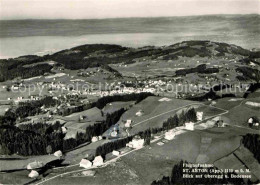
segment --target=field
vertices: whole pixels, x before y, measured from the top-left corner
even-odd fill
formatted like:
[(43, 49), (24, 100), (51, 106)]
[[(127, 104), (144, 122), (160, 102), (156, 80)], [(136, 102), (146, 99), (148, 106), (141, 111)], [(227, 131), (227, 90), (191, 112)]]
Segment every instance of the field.
[[(227, 130), (224, 128), (214, 128), (203, 131), (187, 131), (182, 134), (177, 135), (172, 141), (167, 141), (164, 139), (160, 139), (150, 145), (122, 157), (115, 162), (104, 167), (95, 169), (96, 173), (95, 177), (76, 177), (72, 178), (69, 176), (59, 177), (45, 184), (57, 184), (55, 183), (69, 184), (73, 182), (75, 184), (80, 184), (86, 182), (86, 181), (91, 184), (105, 184), (109, 182), (112, 184), (150, 184), (154, 180), (160, 179), (166, 175), (170, 175), (172, 167), (181, 160), (187, 160), (185, 161), (196, 163), (198, 156), (203, 153), (207, 156), (209, 160), (203, 162), (209, 163), (213, 163), (215, 160), (223, 158), (231, 153), (239, 147), (241, 136), (236, 131), (231, 128)], [(87, 147), (80, 149), (77, 153), (81, 154), (84, 153), (91, 152), (91, 149)], [(209, 144), (205, 150), (205, 143)], [(158, 143), (163, 143), (163, 145), (158, 145)], [(80, 155), (76, 157), (80, 160)], [(211, 140), (205, 139), (206, 138), (211, 138)], [(97, 143), (93, 143), (94, 147)]]
[(237, 98), (223, 98), (216, 100), (216, 103), (217, 104), (213, 105), (219, 108), (226, 109), (224, 110), (229, 110), (235, 107), (240, 105), (240, 103), (245, 99)]
[(130, 101), (126, 102), (113, 102), (106, 105), (106, 106), (101, 110), (105, 113), (103, 114), (112, 113), (122, 108), (129, 108), (132, 104), (133, 106), (135, 102), (133, 101)]
[(235, 156), (241, 160), (245, 165), (245, 166), (249, 168), (252, 173), (256, 178), (257, 176), (259, 181), (260, 179), (260, 165), (256, 159), (255, 159), (253, 155), (248, 149), (243, 146), (242, 146), (234, 152)]
[(247, 124), (248, 119), (254, 116), (259, 116), (259, 110), (258, 110), (255, 108), (251, 108), (243, 103), (243, 104), (240, 105), (230, 110), (229, 111), (225, 116), (230, 119), (231, 124), (238, 125), (245, 125), (246, 122)]
[[(178, 108), (184, 107), (185, 106), (189, 107), (193, 106), (198, 107), (199, 103), (193, 101), (174, 99), (169, 100), (171, 101), (158, 101), (163, 98), (161, 97), (149, 97), (137, 104), (132, 107), (122, 115), (118, 123), (123, 129), (125, 121), (129, 119), (132, 120), (132, 124), (133, 128), (129, 131), (132, 133), (135, 133), (140, 131), (143, 130), (154, 127), (161, 127), (163, 122), (164, 121), (171, 116), (175, 116), (174, 115)], [(140, 117), (135, 114), (139, 111), (143, 111), (143, 113)]]
[(21, 159), (13, 160), (10, 159), (6, 160), (0, 160), (0, 171), (5, 171), (17, 169), (17, 170), (26, 169), (27, 165), (32, 162), (36, 161), (40, 161), (44, 163), (45, 164), (58, 159), (58, 158), (53, 155), (41, 155), (43, 156), (38, 156), (30, 157), (26, 159), (20, 160)]
[[(96, 123), (97, 122), (103, 121), (105, 119), (102, 115), (101, 110), (95, 107), (81, 112), (71, 114), (71, 115), (60, 118), (63, 119), (65, 121), (67, 121), (64, 126), (67, 128), (67, 132), (65, 137), (66, 139), (71, 138), (75, 138), (77, 132), (83, 132), (84, 134), (86, 127), (87, 127)], [(86, 117), (82, 120), (80, 120), (80, 119), (81, 116)]]

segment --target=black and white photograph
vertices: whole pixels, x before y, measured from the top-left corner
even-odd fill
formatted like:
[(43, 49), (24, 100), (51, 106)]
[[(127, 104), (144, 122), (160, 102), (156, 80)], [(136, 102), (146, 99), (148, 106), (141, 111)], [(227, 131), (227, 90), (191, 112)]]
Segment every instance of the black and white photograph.
[(194, 185), (198, 184), (203, 185), (256, 185), (260, 183), (260, 0), (0, 0), (0, 185)]

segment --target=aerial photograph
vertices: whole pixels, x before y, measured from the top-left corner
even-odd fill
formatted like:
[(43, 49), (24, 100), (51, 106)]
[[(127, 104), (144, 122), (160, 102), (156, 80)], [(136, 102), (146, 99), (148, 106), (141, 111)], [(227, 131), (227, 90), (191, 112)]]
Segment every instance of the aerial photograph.
[(0, 0), (0, 185), (158, 185), (229, 184), (233, 185), (260, 184), (260, 0)]

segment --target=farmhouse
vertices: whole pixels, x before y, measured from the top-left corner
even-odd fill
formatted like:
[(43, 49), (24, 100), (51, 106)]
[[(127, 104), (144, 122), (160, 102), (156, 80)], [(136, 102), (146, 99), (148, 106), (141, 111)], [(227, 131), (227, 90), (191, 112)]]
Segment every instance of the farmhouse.
[(90, 161), (86, 159), (82, 159), (80, 162), (79, 166), (85, 168), (90, 168), (92, 166), (92, 162), (90, 162)]
[(92, 137), (92, 141), (91, 139), (92, 143), (99, 141), (98, 140), (100, 139), (96, 136)]
[(125, 127), (129, 128), (131, 126), (132, 120), (127, 120), (125, 124)]
[(137, 148), (142, 148), (144, 144), (144, 139), (142, 139), (138, 136), (135, 136), (131, 142), (129, 142), (128, 146), (132, 148), (139, 149)]
[(110, 134), (111, 137), (117, 137), (118, 135), (118, 133), (116, 127), (114, 127), (112, 132)]
[(253, 118), (249, 118), (248, 123), (252, 124), (253, 122)]
[(174, 139), (175, 135), (174, 130), (169, 130), (169, 131), (165, 133), (165, 138), (164, 136), (165, 139), (170, 140)]
[(61, 158), (63, 155), (61, 151), (59, 150), (55, 152), (54, 155), (55, 156), (59, 158)]
[(142, 110), (138, 110), (140, 111), (136, 112), (136, 116), (142, 116), (143, 115), (143, 111)]
[(185, 123), (185, 129), (190, 130), (194, 130), (194, 123), (192, 122), (187, 122), (189, 123)]
[(66, 134), (67, 132), (67, 128), (63, 126), (61, 128), (63, 134)]
[(33, 170), (29, 173), (28, 177), (32, 178), (36, 178), (40, 175), (39, 174), (37, 171)]
[(201, 121), (203, 118), (203, 112), (197, 112), (196, 115), (198, 121)]
[(119, 156), (120, 154), (120, 152), (115, 150), (113, 150), (112, 154), (116, 156)]
[(93, 161), (93, 166), (101, 166), (103, 163), (103, 158), (100, 156), (96, 156), (94, 160)]
[(37, 161), (30, 163), (27, 165), (27, 169), (35, 169), (40, 168), (44, 166), (43, 162)]

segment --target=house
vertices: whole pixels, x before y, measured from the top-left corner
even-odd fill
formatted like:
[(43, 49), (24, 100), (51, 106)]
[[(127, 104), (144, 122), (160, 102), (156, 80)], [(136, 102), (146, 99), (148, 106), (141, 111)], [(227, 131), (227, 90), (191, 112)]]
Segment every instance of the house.
[(90, 162), (90, 161), (86, 159), (82, 159), (79, 164), (80, 167), (86, 168), (90, 168), (92, 166), (92, 162)]
[(140, 136), (135, 136), (131, 142), (129, 142), (129, 147), (136, 148), (134, 149), (142, 148), (144, 144), (144, 139), (141, 139)]
[(93, 161), (93, 166), (99, 166), (103, 165), (103, 158), (100, 156), (96, 156), (94, 160)]
[(115, 150), (113, 150), (112, 154), (116, 156), (119, 156), (120, 154), (120, 152)]
[(99, 141), (98, 140), (100, 139), (96, 136), (92, 137), (92, 141), (91, 139), (92, 143)]
[(132, 120), (127, 120), (125, 124), (125, 127), (129, 128), (131, 126)]
[(29, 173), (28, 177), (32, 178), (36, 178), (40, 175), (39, 174), (37, 171), (33, 170)]
[(59, 150), (55, 152), (54, 155), (55, 156), (59, 158), (61, 158), (63, 155), (61, 151)]
[(67, 132), (67, 128), (63, 126), (61, 128), (63, 134), (66, 134)]
[(118, 128), (114, 127), (112, 132), (110, 133), (111, 137), (117, 137), (118, 135), (117, 129)]
[(192, 122), (187, 122), (189, 123), (185, 123), (185, 129), (190, 130), (194, 130), (194, 123)]
[(136, 112), (136, 116), (142, 116), (143, 115), (143, 111), (142, 110), (138, 110), (140, 111)]
[(252, 124), (253, 122), (253, 118), (249, 118), (248, 123)]
[(198, 121), (201, 121), (203, 118), (203, 112), (197, 112), (196, 115)]
[(102, 140), (102, 136), (98, 136), (98, 140)]
[(216, 104), (217, 102), (216, 101), (212, 101), (210, 105), (211, 105), (211, 106)]
[(169, 130), (169, 131), (165, 133), (165, 137), (163, 137), (167, 140), (171, 140), (174, 139), (175, 135), (174, 130)]
[(27, 169), (35, 169), (40, 168), (44, 166), (43, 162), (37, 161), (30, 163), (27, 165)]

